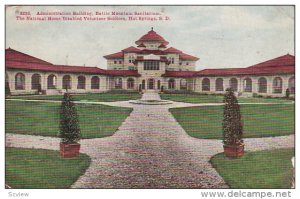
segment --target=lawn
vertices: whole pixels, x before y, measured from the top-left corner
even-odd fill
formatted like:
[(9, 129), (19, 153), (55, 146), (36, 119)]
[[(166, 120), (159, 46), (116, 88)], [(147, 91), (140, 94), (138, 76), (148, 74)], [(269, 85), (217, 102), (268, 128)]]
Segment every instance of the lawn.
[[(28, 134), (33, 135), (38, 135), (56, 137), (59, 131), (59, 111), (60, 103), (15, 101), (6, 101), (6, 107), (5, 124), (6, 133)], [(131, 112), (131, 108), (114, 107), (102, 105), (78, 104), (76, 106), (78, 112), (82, 138), (99, 138), (112, 135)]]
[[(225, 96), (221, 95), (210, 94), (192, 93), (194, 94), (160, 94), (162, 100), (169, 100), (182, 102), (191, 103), (222, 103)], [(276, 103), (293, 102), (290, 100), (288, 100), (280, 98), (252, 98), (239, 97), (238, 100), (241, 103)]]
[[(76, 101), (83, 101), (81, 100), (88, 101), (105, 102), (122, 101), (133, 100), (142, 98), (140, 94), (136, 92), (120, 93), (113, 93), (110, 92), (106, 93), (92, 93), (80, 94), (76, 94), (72, 95), (73, 100)], [(10, 96), (6, 98), (11, 99), (26, 99), (45, 100), (60, 100), (64, 97), (61, 95), (24, 95), (22, 96)]]
[(70, 159), (65, 159), (61, 158), (58, 151), (54, 151), (38, 149), (30, 149), (10, 148), (6, 148), (5, 155), (5, 183), (11, 187), (16, 189), (31, 188), (69, 188), (86, 170), (90, 164), (91, 160), (90, 157), (84, 154), (80, 154), (78, 157)]
[[(250, 138), (277, 136), (294, 134), (295, 130), (295, 110), (293, 104), (274, 104), (272, 105), (241, 105), (241, 111), (244, 124), (244, 138)], [(170, 109), (171, 113), (190, 136), (198, 138), (217, 139), (222, 139), (223, 106), (207, 106), (203, 107), (198, 107), (178, 108)]]
[(225, 157), (223, 153), (218, 154), (211, 159), (211, 162), (213, 166), (223, 178), (230, 188), (246, 189), (256, 188), (254, 189), (263, 188), (265, 189), (270, 188), (274, 189), (281, 188), (291, 188), (291, 184), (293, 179), (293, 169), (291, 159), (294, 155), (294, 148), (292, 149), (282, 149), (265, 151), (253, 152), (246, 152), (242, 158), (238, 159), (232, 159)]

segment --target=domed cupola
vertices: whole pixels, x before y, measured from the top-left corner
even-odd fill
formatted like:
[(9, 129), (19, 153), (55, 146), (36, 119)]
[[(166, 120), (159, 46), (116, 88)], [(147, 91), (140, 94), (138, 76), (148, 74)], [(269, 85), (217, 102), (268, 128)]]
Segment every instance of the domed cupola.
[(138, 46), (139, 45), (143, 43), (144, 44), (150, 42), (156, 42), (164, 45), (168, 45), (170, 43), (163, 38), (163, 37), (156, 33), (153, 29), (153, 26), (150, 31), (146, 34), (141, 37), (140, 39), (135, 42)]

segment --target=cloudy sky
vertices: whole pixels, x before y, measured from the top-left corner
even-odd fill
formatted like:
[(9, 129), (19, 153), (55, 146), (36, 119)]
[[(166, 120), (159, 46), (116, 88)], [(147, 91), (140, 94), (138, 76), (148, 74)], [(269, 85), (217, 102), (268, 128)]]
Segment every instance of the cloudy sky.
[[(6, 7), (6, 48), (10, 47), (14, 49), (40, 58), (55, 64), (97, 66), (106, 69), (106, 61), (102, 56), (117, 52), (130, 46), (135, 46), (134, 42), (149, 31), (153, 27), (155, 31), (171, 43), (168, 45), (200, 58), (197, 65), (198, 70), (206, 68), (221, 68), (246, 67), (287, 53), (294, 54), (294, 7), (290, 6), (92, 6), (67, 6), (38, 6), (34, 7)], [(171, 20), (165, 21), (24, 21), (16, 20), (16, 12), (30, 11), (32, 15), (41, 11), (73, 11), (100, 12), (105, 11), (144, 12), (159, 12), (164, 16), (168, 16)]]

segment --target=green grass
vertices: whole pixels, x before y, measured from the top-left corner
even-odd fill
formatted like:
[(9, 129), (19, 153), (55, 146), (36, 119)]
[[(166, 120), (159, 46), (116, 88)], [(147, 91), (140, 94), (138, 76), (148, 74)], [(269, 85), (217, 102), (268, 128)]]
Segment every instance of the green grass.
[[(59, 113), (60, 103), (37, 102), (15, 101), (6, 101), (6, 108), (5, 123), (6, 133), (26, 134), (56, 137), (59, 131)], [(112, 135), (131, 112), (131, 108), (114, 107), (102, 105), (78, 104), (76, 106), (79, 117), (81, 132), (83, 138), (100, 138)]]
[[(294, 115), (295, 113), (294, 104), (276, 104), (274, 105), (241, 105), (241, 111), (244, 124), (244, 137), (246, 138), (267, 137), (294, 134), (295, 130)], [(222, 139), (223, 106), (206, 106), (204, 107), (174, 108), (170, 110), (174, 117), (190, 136), (198, 138), (217, 139)]]
[(83, 174), (90, 164), (91, 160), (90, 157), (84, 154), (80, 154), (78, 157), (70, 159), (65, 159), (61, 158), (58, 151), (54, 151), (38, 149), (30, 149), (10, 148), (6, 148), (5, 154), (5, 183), (11, 187), (19, 189), (28, 188), (68, 188)]
[[(223, 95), (205, 94), (194, 93), (192, 94), (161, 94), (161, 99), (165, 100), (169, 100), (182, 102), (193, 103), (222, 103), (224, 98), (224, 96)], [(280, 98), (252, 98), (239, 97), (238, 100), (241, 103), (278, 103), (291, 102), (291, 100), (288, 100)]]
[(291, 188), (291, 183), (293, 179), (293, 169), (291, 159), (294, 155), (294, 149), (280, 149), (276, 150), (253, 152), (246, 152), (242, 158), (238, 159), (232, 159), (225, 157), (223, 153), (218, 154), (211, 159), (211, 162), (213, 166), (223, 178), (230, 188), (247, 189), (254, 188), (256, 189), (263, 188), (265, 189), (270, 188), (274, 189), (279, 188)]
[[(93, 93), (81, 94), (71, 95), (75, 102), (76, 101), (82, 101), (80, 100), (90, 101), (105, 102), (122, 101), (133, 100), (141, 98), (141, 95), (138, 93), (132, 92), (130, 93)], [(11, 99), (26, 99), (45, 100), (60, 100), (64, 97), (61, 95), (24, 95), (22, 96), (10, 96), (6, 98)]]

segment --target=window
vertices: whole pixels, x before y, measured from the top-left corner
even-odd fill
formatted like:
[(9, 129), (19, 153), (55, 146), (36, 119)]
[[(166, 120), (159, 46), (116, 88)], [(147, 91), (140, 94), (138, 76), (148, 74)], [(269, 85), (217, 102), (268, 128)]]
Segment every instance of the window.
[(175, 89), (175, 80), (173, 79), (169, 79), (168, 84), (168, 88), (171, 89)]
[(77, 89), (85, 89), (86, 83), (86, 78), (83, 76), (78, 76), (78, 80)]
[(134, 56), (129, 56), (129, 63), (133, 63), (135, 59), (134, 60)]
[(159, 70), (159, 61), (144, 61), (144, 70)]
[(248, 78), (244, 79), (244, 83), (243, 81), (244, 85), (244, 92), (252, 92), (252, 82), (251, 78)]
[(100, 87), (100, 80), (98, 76), (93, 76), (91, 79), (91, 89), (99, 89)]
[(119, 61), (119, 64), (122, 64), (122, 61)]
[(15, 76), (15, 89), (18, 90), (24, 90), (25, 88), (25, 75), (22, 73), (17, 73)]
[(32, 75), (31, 82), (31, 89), (34, 90), (41, 90), (41, 75), (37, 74), (33, 74), (35, 75)]
[(276, 77), (275, 79), (274, 77), (273, 84), (273, 93), (280, 94), (278, 93), (282, 93), (282, 79), (280, 77)]
[(180, 90), (186, 90), (187, 88), (187, 81), (185, 79), (181, 79), (180, 82)]
[(64, 77), (63, 75), (63, 89), (71, 89), (71, 77), (69, 75), (65, 75)]
[(117, 64), (117, 61), (115, 59), (114, 64)]
[(170, 57), (169, 60), (170, 63), (173, 64), (175, 63), (175, 58), (174, 57)]
[(204, 78), (202, 81), (202, 91), (210, 91), (210, 80), (208, 78)]
[(52, 74), (48, 76), (47, 81), (47, 88), (50, 89), (55, 89), (56, 87), (56, 83), (57, 79), (55, 75)]
[(189, 65), (189, 62), (186, 62), (186, 65)]
[(145, 80), (142, 80), (142, 89), (145, 89)]
[(223, 79), (221, 78), (217, 78), (216, 81), (216, 91), (224, 91), (223, 83)]
[(262, 77), (260, 79), (259, 77), (258, 84), (258, 92), (261, 93), (267, 93), (267, 82), (266, 78)]
[(235, 92), (237, 92), (238, 88), (238, 80), (235, 78), (231, 78), (229, 82), (229, 87)]
[(182, 62), (179, 62), (179, 65), (182, 65)]
[(134, 80), (131, 78), (130, 77), (127, 81), (127, 88), (129, 89), (133, 89), (134, 87)]

